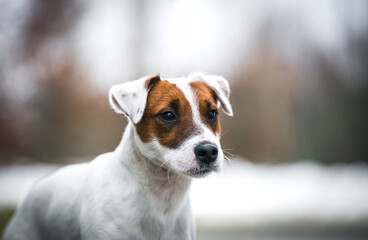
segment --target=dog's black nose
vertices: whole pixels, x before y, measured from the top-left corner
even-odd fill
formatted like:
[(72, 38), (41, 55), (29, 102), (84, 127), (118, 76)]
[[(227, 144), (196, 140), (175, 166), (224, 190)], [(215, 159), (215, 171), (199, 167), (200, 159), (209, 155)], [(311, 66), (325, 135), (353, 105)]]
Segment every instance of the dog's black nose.
[(209, 142), (202, 142), (198, 144), (197, 144), (195, 148), (194, 147), (194, 152), (196, 156), (197, 161), (201, 163), (208, 164), (212, 163), (212, 162), (216, 161), (218, 154), (218, 148), (213, 144)]

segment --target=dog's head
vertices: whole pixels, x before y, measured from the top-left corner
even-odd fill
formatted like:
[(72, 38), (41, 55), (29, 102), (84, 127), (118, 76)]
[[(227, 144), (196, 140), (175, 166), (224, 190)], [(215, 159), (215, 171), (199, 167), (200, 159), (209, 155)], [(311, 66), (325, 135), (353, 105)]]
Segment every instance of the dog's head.
[(220, 105), (225, 114), (232, 116), (232, 108), (229, 101), (230, 90), (228, 82), (223, 78), (219, 76), (205, 75), (201, 73), (195, 73), (186, 78), (167, 79), (163, 80), (158, 76), (148, 77), (114, 86), (110, 89), (109, 100), (111, 105), (117, 113), (125, 114), (135, 126), (135, 140), (140, 151), (145, 157), (157, 165), (178, 173), (195, 177), (205, 175), (213, 171), (219, 171), (223, 166), (224, 156), (220, 143), (220, 134), (221, 130), (218, 110)]

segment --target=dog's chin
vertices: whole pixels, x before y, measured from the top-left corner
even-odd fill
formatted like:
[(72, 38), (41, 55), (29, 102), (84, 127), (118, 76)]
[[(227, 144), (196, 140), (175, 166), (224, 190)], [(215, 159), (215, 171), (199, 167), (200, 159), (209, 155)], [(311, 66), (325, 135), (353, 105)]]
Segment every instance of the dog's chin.
[(186, 172), (186, 176), (187, 175), (194, 178), (200, 178), (208, 176), (210, 173), (211, 175), (212, 170), (200, 170), (198, 171), (192, 171)]
[(213, 171), (218, 172), (218, 168), (216, 167), (208, 167), (204, 168), (193, 168), (183, 173), (191, 177), (196, 178), (200, 178), (205, 177), (211, 174)]

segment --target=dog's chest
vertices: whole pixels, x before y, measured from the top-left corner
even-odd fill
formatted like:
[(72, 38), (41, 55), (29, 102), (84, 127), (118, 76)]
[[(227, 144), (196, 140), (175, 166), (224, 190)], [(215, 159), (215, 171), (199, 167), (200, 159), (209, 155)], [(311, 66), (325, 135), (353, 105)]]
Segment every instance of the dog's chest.
[[(175, 201), (172, 197), (175, 193), (175, 187), (172, 192), (168, 186), (162, 186), (164, 189), (151, 189), (149, 183), (145, 189), (139, 184), (130, 179), (126, 182), (119, 182), (119, 185), (109, 181), (104, 183), (100, 181), (101, 187), (106, 186), (111, 186), (108, 188), (104, 188), (104, 193), (88, 201), (91, 204), (85, 205), (86, 210), (83, 219), (89, 221), (84, 223), (96, 231), (90, 232), (86, 239), (91, 239), (95, 238), (104, 239), (135, 239), (138, 235), (138, 239), (187, 239), (191, 232), (191, 217), (189, 198), (180, 196), (181, 201)], [(113, 186), (120, 186), (115, 188)]]
[[(188, 239), (188, 235), (191, 231), (188, 221), (191, 217), (188, 212), (181, 210), (174, 213), (168, 211), (155, 209), (151, 206), (147, 205), (148, 202), (140, 200), (126, 199), (125, 201), (120, 203), (120, 207), (118, 208), (111, 202), (105, 204), (105, 209), (100, 211), (104, 213), (94, 222), (98, 225), (92, 229), (101, 229), (103, 225), (103, 232), (107, 233), (106, 235), (100, 236), (100, 233), (96, 233), (96, 235), (103, 238), (109, 236), (109, 239), (133, 238), (142, 239)], [(96, 217), (96, 213), (92, 215)]]

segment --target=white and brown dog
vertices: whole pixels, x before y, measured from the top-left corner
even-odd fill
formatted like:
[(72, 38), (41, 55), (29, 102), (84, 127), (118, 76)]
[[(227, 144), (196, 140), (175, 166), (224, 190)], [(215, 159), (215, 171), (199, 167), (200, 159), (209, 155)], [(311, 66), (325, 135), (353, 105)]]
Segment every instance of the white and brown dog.
[(110, 103), (116, 112), (128, 116), (129, 121), (120, 144), (114, 152), (102, 154), (89, 163), (78, 164), (65, 167), (35, 184), (9, 224), (4, 236), (4, 240), (69, 239), (103, 239), (195, 239), (195, 230), (188, 192), (192, 177), (202, 177), (213, 171), (218, 171), (222, 168), (224, 157), (220, 144), (220, 124), (217, 111), (220, 106), (227, 115), (232, 115), (232, 109), (228, 99), (230, 90), (228, 83), (224, 78), (196, 73), (187, 77), (161, 80), (159, 76), (148, 77), (114, 86), (110, 90)]

